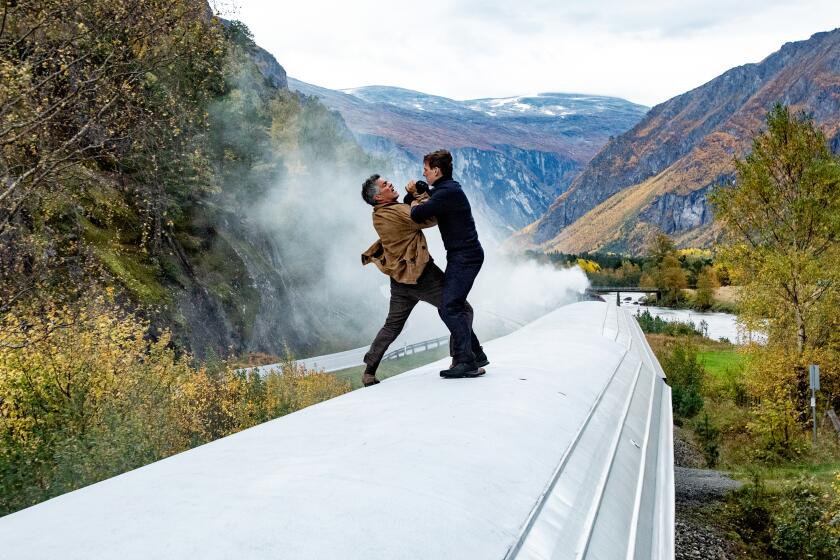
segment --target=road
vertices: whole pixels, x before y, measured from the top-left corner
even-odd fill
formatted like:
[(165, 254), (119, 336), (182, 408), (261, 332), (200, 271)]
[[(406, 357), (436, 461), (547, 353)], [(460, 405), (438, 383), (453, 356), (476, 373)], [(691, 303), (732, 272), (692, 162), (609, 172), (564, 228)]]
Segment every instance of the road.
[[(297, 362), (309, 370), (321, 370), (328, 373), (362, 365), (364, 356), (370, 346), (362, 347), (330, 354), (301, 359)], [(432, 329), (422, 329), (417, 333), (412, 333), (410, 328), (406, 328), (388, 349), (389, 352), (402, 346), (447, 335), (449, 334), (442, 325)], [(506, 317), (491, 311), (485, 310), (484, 312), (517, 328), (524, 326), (524, 322)], [(281, 364), (272, 364), (254, 368), (261, 374), (279, 366)], [(417, 339), (419, 333), (423, 335)], [(416, 340), (409, 340), (410, 337)]]

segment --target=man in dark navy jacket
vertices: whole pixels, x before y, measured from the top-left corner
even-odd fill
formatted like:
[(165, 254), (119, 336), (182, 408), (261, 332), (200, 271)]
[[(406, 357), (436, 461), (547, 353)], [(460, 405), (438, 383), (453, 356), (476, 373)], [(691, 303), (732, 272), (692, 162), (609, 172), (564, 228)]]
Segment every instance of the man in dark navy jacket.
[[(441, 377), (475, 377), (480, 374), (479, 368), (489, 363), (482, 349), (476, 355), (471, 346), (471, 317), (467, 307), (467, 297), (484, 261), (484, 253), (477, 234), (469, 202), (459, 183), (452, 179), (452, 156), (447, 150), (439, 150), (424, 156), (424, 176), (432, 187), (429, 191), (430, 198), (425, 202), (412, 202), (411, 219), (420, 224), (436, 217), (443, 242), (447, 252), (447, 265), (445, 273), (442, 304), (437, 311), (449, 329), (453, 338), (454, 362), (450, 369), (441, 371)], [(411, 183), (409, 192), (415, 189)]]

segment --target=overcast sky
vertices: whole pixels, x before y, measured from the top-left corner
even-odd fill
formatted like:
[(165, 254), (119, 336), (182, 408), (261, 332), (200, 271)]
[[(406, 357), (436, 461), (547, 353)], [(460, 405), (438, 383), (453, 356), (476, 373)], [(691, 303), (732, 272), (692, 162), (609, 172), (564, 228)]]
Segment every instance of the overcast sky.
[(366, 0), (341, 1), (311, 0), (235, 0), (236, 9), (222, 8), (222, 15), (243, 21), (253, 32), (256, 42), (274, 55), (290, 76), (320, 86), (339, 89), (370, 85), (398, 86), (456, 99), (503, 97), (551, 91), (613, 95), (646, 105), (654, 105), (703, 84), (733, 66), (759, 61), (788, 42), (806, 39), (814, 33), (840, 27), (840, 1), (836, 0), (553, 0), (486, 1), (476, 0), (433, 0), (414, 2)]

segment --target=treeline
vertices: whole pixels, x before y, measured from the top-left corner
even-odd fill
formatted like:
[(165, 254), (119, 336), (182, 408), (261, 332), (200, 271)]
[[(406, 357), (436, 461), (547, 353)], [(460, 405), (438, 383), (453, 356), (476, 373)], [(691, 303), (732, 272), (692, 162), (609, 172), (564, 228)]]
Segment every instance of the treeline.
[[(678, 249), (667, 235), (660, 233), (652, 239), (646, 255), (637, 257), (607, 253), (595, 253), (567, 254), (559, 252), (544, 253), (530, 250), (525, 253), (530, 258), (560, 266), (578, 266), (585, 272), (592, 285), (606, 287), (634, 287), (657, 288), (663, 296), (659, 303), (663, 305), (689, 307), (700, 310), (717, 309), (714, 292), (717, 287), (730, 285), (729, 271), (725, 265), (715, 262), (712, 251), (705, 249)], [(690, 296), (684, 290), (690, 288), (696, 291)]]

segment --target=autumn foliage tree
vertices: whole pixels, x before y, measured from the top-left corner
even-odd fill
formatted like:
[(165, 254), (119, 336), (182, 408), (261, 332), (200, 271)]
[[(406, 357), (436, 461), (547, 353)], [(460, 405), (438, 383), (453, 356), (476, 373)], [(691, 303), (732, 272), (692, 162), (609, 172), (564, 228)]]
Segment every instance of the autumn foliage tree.
[(667, 305), (675, 305), (680, 302), (682, 295), (682, 290), (688, 286), (686, 274), (678, 257), (676, 248), (670, 237), (662, 232), (652, 238), (648, 250), (650, 259), (639, 281), (641, 286), (650, 287), (655, 287), (661, 291), (663, 303)]
[(332, 375), (306, 370), (289, 358), (276, 369), (261, 375), (236, 369), (221, 361), (195, 365), (188, 355), (176, 353), (166, 331), (150, 341), (149, 323), (116, 307), (112, 291), (88, 294), (83, 304), (17, 305), (0, 320), (0, 511), (2, 515), (297, 410), (348, 391), (350, 386)]
[(0, 310), (23, 292), (43, 291), (44, 283), (54, 271), (76, 267), (84, 260), (85, 199), (104, 200), (97, 190), (104, 177), (112, 179), (117, 193), (140, 219), (136, 243), (151, 253), (158, 250), (167, 225), (167, 210), (188, 192), (208, 184), (202, 174), (207, 168), (200, 146), (206, 122), (205, 106), (220, 84), (220, 69), (225, 47), (219, 27), (201, 0), (92, 0), (88, 1), (42, 0), (0, 1), (0, 260), (2, 267)]
[(706, 311), (711, 308), (714, 303), (714, 291), (720, 285), (714, 268), (710, 266), (705, 266), (697, 276), (697, 282), (694, 303), (695, 308)]
[(768, 346), (754, 349), (748, 373), (753, 377), (751, 383), (756, 396), (763, 399), (761, 413), (766, 415), (776, 410), (774, 422), (762, 424), (785, 427), (771, 438), (775, 444), (789, 441), (789, 421), (806, 419), (808, 381), (806, 363), (821, 363), (823, 378), (821, 394), (836, 407), (840, 402), (840, 387), (838, 383), (838, 305), (840, 301), (840, 163), (830, 152), (824, 135), (806, 114), (793, 115), (787, 107), (777, 105), (767, 114), (767, 129), (756, 136), (750, 153), (736, 164), (737, 175), (734, 187), (718, 189), (712, 197), (717, 219), (722, 223), (728, 239), (720, 254), (735, 281), (742, 286), (739, 292), (739, 319), (750, 328), (768, 333)]
[(767, 115), (767, 130), (756, 136), (751, 153), (744, 159), (736, 161), (737, 178), (735, 187), (718, 190), (712, 198), (717, 218), (723, 224), (729, 237), (726, 255), (728, 261), (736, 268), (739, 281), (743, 286), (744, 316), (755, 325), (767, 320), (772, 336), (789, 341), (801, 355), (811, 342), (818, 345), (821, 340), (812, 340), (824, 318), (820, 304), (840, 291), (840, 164), (829, 150), (825, 137), (805, 114), (794, 116), (787, 107), (778, 105)]

